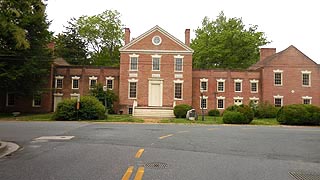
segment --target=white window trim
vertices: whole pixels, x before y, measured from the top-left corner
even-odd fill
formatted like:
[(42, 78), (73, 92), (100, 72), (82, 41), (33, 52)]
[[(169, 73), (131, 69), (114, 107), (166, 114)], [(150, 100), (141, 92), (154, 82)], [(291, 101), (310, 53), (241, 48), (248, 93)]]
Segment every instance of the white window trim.
[[(306, 71), (301, 71), (302, 81), (302, 86), (305, 87), (311, 87), (311, 71), (305, 70)], [(304, 74), (308, 74), (309, 76), (309, 85), (303, 85), (303, 76)]]
[[(258, 91), (259, 87), (258, 89), (259, 84), (259, 80), (253, 79), (251, 80), (250, 81), (250, 92), (253, 93), (258, 93), (259, 89)], [(256, 83), (256, 91), (252, 91), (252, 84), (255, 83)]]
[[(72, 79), (72, 89), (79, 89), (80, 85), (80, 80), (79, 82), (80, 77), (78, 76), (73, 76)], [(78, 88), (74, 88), (73, 83), (74, 80), (78, 80)]]
[(238, 97), (233, 97), (234, 101), (237, 100), (241, 100), (241, 104), (236, 103), (234, 102), (235, 105), (239, 105), (243, 104), (243, 97), (237, 96)]
[[(203, 96), (203, 99), (206, 99), (206, 107), (202, 109), (208, 109), (208, 96)], [(201, 103), (202, 97), (200, 95), (200, 110), (201, 108), (202, 110), (201, 105), (202, 101)]]
[[(137, 99), (138, 93), (138, 82), (137, 84), (138, 80), (137, 79), (133, 79), (132, 77), (132, 79), (128, 79), (128, 99)], [(136, 97), (132, 98), (131, 96), (130, 98), (130, 84), (131, 82), (135, 82), (136, 84)]]
[[(40, 105), (35, 105), (35, 101), (34, 96), (33, 94), (32, 105), (32, 107), (38, 107), (36, 108), (41, 107), (41, 103)], [(40, 97), (40, 102), (41, 100), (41, 94), (39, 95)]]
[[(217, 92), (225, 92), (225, 82), (226, 80), (221, 78), (220, 79), (216, 79), (217, 83)], [(218, 89), (219, 85), (218, 87), (219, 82), (223, 82), (223, 91), (219, 91), (219, 87)]]
[[(277, 69), (278, 70), (273, 70), (274, 74), (273, 75), (274, 78), (273, 79), (274, 83), (273, 81), (274, 86), (283, 86), (283, 70)], [(281, 84), (275, 84), (275, 73), (280, 73), (281, 75)]]
[(310, 104), (312, 104), (312, 97), (308, 96), (302, 96), (302, 101), (303, 104), (304, 102), (303, 101), (306, 100), (310, 100)]
[(55, 77), (55, 88), (58, 89), (62, 89), (63, 87), (63, 86), (62, 84), (62, 88), (57, 88), (57, 80), (60, 79), (58, 80), (63, 80), (64, 78), (64, 76), (58, 75), (56, 76)]
[[(160, 36), (157, 35), (152, 38), (152, 43), (155, 45), (160, 45), (162, 42), (162, 40)], [(159, 38), (159, 42), (158, 43), (154, 42), (155, 37), (156, 38)]]
[[(222, 96), (220, 96), (216, 98), (217, 100), (216, 101), (216, 105), (217, 109), (225, 109), (225, 100), (226, 98)], [(219, 108), (218, 105), (218, 100), (223, 100), (223, 108)]]
[(78, 93), (71, 93), (70, 95), (71, 99), (79, 99), (80, 98), (80, 94)]
[[(237, 92), (242, 92), (242, 81), (244, 80), (240, 79), (235, 79), (234, 82), (234, 91)], [(236, 91), (236, 83), (240, 83), (240, 91)]]
[(283, 100), (284, 96), (283, 96), (278, 95), (274, 96), (274, 106), (275, 104), (275, 99), (281, 99), (281, 108), (283, 105)]
[(106, 87), (107, 85), (108, 80), (112, 80), (112, 88), (108, 88), (108, 89), (113, 90), (114, 86), (114, 80), (115, 78), (111, 76), (107, 76), (109, 77), (105, 77), (106, 81), (105, 85), (106, 83)]
[(254, 96), (255, 97), (249, 97), (249, 100), (252, 101), (257, 101), (257, 103), (254, 102), (254, 104), (258, 104), (259, 102), (259, 98), (258, 98)]
[(92, 89), (91, 86), (91, 80), (95, 80), (97, 85), (97, 81), (98, 77), (94, 76), (90, 76), (92, 77), (89, 77), (89, 89), (91, 90)]
[[(161, 55), (156, 55), (158, 54), (154, 55), (150, 55), (152, 56), (152, 71), (160, 71), (161, 69)], [(153, 60), (154, 58), (158, 58), (159, 60), (159, 70), (154, 70), (153, 67)]]
[(274, 73), (283, 73), (283, 70), (277, 69), (278, 70), (273, 70)]
[[(128, 56), (130, 57), (129, 60), (129, 70), (132, 71), (138, 71), (139, 59), (139, 55), (135, 54), (132, 54)], [(137, 58), (137, 69), (131, 69), (131, 58), (133, 58), (133, 57)]]
[[(174, 56), (174, 72), (183, 72), (184, 60), (184, 56), (179, 55), (175, 55), (177, 56)], [(178, 59), (182, 59), (181, 70), (176, 70), (176, 60)]]
[[(183, 100), (183, 80), (177, 79), (179, 80), (174, 80), (174, 100)], [(176, 83), (180, 83), (181, 85), (181, 98), (175, 98), (175, 87)]]
[(202, 91), (204, 92), (207, 92), (208, 90), (208, 79), (204, 78), (200, 79), (200, 85), (199, 90), (201, 91), (202, 86), (201, 88), (202, 82), (206, 82), (206, 89)]

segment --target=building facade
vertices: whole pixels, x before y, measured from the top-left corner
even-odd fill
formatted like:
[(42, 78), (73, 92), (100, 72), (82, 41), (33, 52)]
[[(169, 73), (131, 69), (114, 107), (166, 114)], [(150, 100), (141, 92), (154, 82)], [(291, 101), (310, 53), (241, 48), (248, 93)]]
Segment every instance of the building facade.
[(263, 102), (267, 101), (276, 106), (281, 106), (289, 104), (312, 104), (320, 106), (320, 78), (319, 65), (309, 58), (295, 47), (291, 46), (277, 54), (275, 48), (260, 48), (260, 60), (246, 70), (227, 70), (217, 69), (205, 70), (192, 68), (192, 57), (193, 51), (190, 47), (190, 29), (185, 29), (185, 43), (179, 40), (158, 26), (156, 26), (131, 41), (130, 40), (130, 29), (125, 28), (125, 44), (120, 50), (120, 68), (81, 66), (75, 66), (65, 63), (60, 59), (53, 64), (48, 82), (49, 91), (37, 96), (29, 97), (20, 97), (11, 92), (0, 95), (0, 112), (7, 112), (17, 111), (26, 112), (47, 112), (54, 111), (58, 103), (66, 98), (75, 98), (89, 94), (90, 88), (99, 82), (108, 89), (112, 90), (118, 95), (119, 99), (115, 104), (115, 112), (122, 114), (132, 114), (138, 116), (173, 116), (172, 110), (175, 105), (182, 104), (189, 104), (199, 112), (204, 109), (205, 113), (212, 109), (223, 111), (229, 106), (235, 105)]

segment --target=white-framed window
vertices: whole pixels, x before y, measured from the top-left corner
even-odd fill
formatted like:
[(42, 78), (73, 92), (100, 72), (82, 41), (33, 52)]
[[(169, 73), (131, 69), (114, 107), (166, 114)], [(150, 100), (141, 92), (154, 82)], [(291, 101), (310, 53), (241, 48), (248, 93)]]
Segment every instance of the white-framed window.
[(281, 70), (278, 69), (273, 71), (274, 73), (274, 85), (277, 86), (281, 86), (284, 84), (282, 82), (283, 70)]
[(89, 89), (93, 89), (97, 84), (97, 77), (93, 76), (92, 76), (90, 77), (89, 78)]
[(128, 97), (130, 99), (136, 99), (137, 97), (137, 84), (138, 80), (136, 79), (130, 79), (129, 82)]
[(311, 71), (301, 71), (302, 75), (302, 86), (306, 87), (310, 87), (311, 85)]
[(63, 82), (64, 76), (62, 76), (58, 75), (60, 76), (55, 76), (55, 88), (58, 89), (62, 89), (63, 87)]
[(152, 55), (152, 71), (160, 71), (160, 61), (161, 55)]
[(78, 93), (71, 93), (70, 95), (71, 99), (79, 99), (80, 98), (80, 94)]
[(139, 55), (133, 54), (128, 56), (130, 57), (130, 59), (129, 70), (132, 71), (137, 71), (138, 69), (138, 59)]
[(32, 108), (33, 107), (41, 107), (41, 94), (40, 93), (37, 93), (33, 94)]
[(182, 100), (183, 98), (183, 80), (174, 80), (174, 100)]
[(114, 77), (108, 76), (110, 77), (106, 77), (106, 85), (108, 89), (113, 90), (114, 86)]
[(242, 79), (235, 79), (234, 82), (234, 88), (235, 92), (242, 92)]
[(208, 96), (200, 96), (200, 109), (207, 109), (207, 104)]
[(217, 92), (224, 92), (225, 90), (225, 79), (217, 79)]
[(252, 104), (258, 105), (259, 101), (259, 98), (255, 97), (251, 97), (248, 99), (254, 103)]
[(283, 96), (277, 95), (275, 96), (274, 97), (274, 106), (277, 107), (282, 107), (283, 105)]
[(258, 80), (252, 79), (254, 80), (250, 80), (250, 87), (251, 93), (258, 93), (258, 84), (259, 80)]
[(200, 79), (200, 91), (201, 89), (206, 92), (207, 90), (208, 92), (208, 79), (204, 78)]
[(312, 97), (306, 96), (302, 96), (302, 103), (305, 104), (312, 104)]
[(243, 97), (241, 97), (238, 96), (233, 98), (234, 100), (234, 104), (239, 106), (243, 104)]
[(174, 60), (175, 64), (174, 68), (175, 72), (182, 72), (183, 70), (183, 60), (184, 56), (178, 55), (176, 56), (174, 56)]
[(73, 76), (72, 79), (72, 89), (79, 89), (79, 81), (80, 77), (78, 76)]
[(15, 104), (15, 94), (13, 93), (7, 93), (6, 96), (6, 106), (14, 106)]
[(218, 97), (217, 98), (217, 109), (224, 109), (225, 107), (225, 97), (221, 96), (220, 96)]

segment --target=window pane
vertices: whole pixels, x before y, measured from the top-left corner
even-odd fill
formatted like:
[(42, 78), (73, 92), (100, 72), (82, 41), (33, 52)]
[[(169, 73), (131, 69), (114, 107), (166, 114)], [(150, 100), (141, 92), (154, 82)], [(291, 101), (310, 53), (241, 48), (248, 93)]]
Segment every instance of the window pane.
[(63, 80), (61, 79), (56, 79), (56, 88), (62, 89), (60, 88), (62, 88)]
[(175, 83), (175, 98), (178, 99), (182, 99), (182, 83)]
[(251, 83), (251, 91), (253, 92), (257, 92), (257, 83)]
[(303, 74), (303, 85), (305, 86), (309, 86), (310, 84), (310, 78), (309, 74)]
[(183, 63), (182, 58), (176, 58), (175, 60), (176, 62), (175, 67), (175, 71), (182, 71), (182, 61)]
[(130, 82), (129, 97), (132, 98), (136, 98), (136, 82)]
[(107, 80), (107, 88), (109, 89), (113, 89), (113, 80)]
[(79, 80), (75, 79), (73, 81), (73, 89), (78, 89), (79, 87)]
[(41, 106), (41, 95), (39, 94), (35, 94), (33, 97), (33, 106)]
[(235, 90), (236, 92), (240, 92), (241, 90), (241, 83), (240, 82), (236, 82), (235, 85)]
[(152, 61), (153, 61), (152, 64), (152, 70), (160, 70), (160, 58), (153, 58)]
[(137, 70), (137, 69), (138, 65), (137, 67), (138, 62), (138, 58), (136, 57), (131, 57), (130, 60), (130, 70)]
[(311, 104), (311, 99), (303, 99), (303, 104)]
[(280, 98), (275, 98), (275, 107), (281, 107), (282, 105), (282, 99)]
[(219, 92), (223, 92), (224, 90), (224, 82), (218, 82), (218, 90)]
[(281, 82), (282, 78), (282, 74), (280, 73), (275, 73), (274, 76), (274, 84), (277, 85), (282, 85), (282, 80)]
[(201, 86), (202, 90), (206, 91), (207, 89), (207, 82), (201, 82)]
[(218, 107), (219, 109), (223, 109), (224, 107), (224, 100), (222, 99), (218, 99)]
[(90, 88), (94, 88), (97, 82), (97, 80), (90, 80)]
[(204, 109), (207, 109), (207, 99), (201, 99), (201, 103), (200, 107)]

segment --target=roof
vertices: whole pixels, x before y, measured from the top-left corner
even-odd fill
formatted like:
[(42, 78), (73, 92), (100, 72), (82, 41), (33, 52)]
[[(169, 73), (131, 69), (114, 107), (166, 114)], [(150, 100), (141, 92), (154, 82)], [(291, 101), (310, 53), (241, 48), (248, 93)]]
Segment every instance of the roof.
[(185, 52), (188, 52), (193, 53), (193, 50), (188, 46), (184, 43), (169, 33), (157, 25), (152, 28), (139, 36), (133, 40), (129, 42), (129, 43), (119, 49), (120, 52), (131, 51), (130, 47), (137, 43), (152, 33), (156, 31), (158, 31), (167, 37), (172, 40), (179, 45), (184, 49), (185, 49)]
[(62, 58), (57, 58), (53, 60), (53, 64), (59, 66), (70, 66), (70, 65), (67, 61)]

